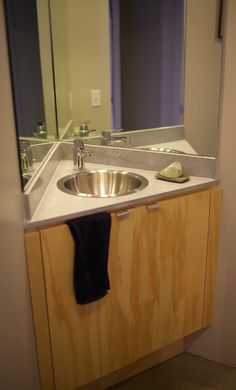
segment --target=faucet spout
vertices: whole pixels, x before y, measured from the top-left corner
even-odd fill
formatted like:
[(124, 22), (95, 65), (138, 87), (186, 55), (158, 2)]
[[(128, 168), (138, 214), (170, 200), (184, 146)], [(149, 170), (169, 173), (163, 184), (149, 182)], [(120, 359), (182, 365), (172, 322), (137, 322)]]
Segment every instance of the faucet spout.
[(21, 164), (21, 168), (23, 173), (27, 172), (31, 169), (33, 168), (33, 158), (32, 151), (29, 140), (20, 140), (20, 152)]
[(20, 155), (21, 161), (21, 165), (22, 173), (28, 172), (29, 168), (29, 163), (26, 152), (22, 152), (21, 150)]
[(82, 140), (78, 139), (75, 139), (73, 145), (73, 157), (74, 169), (77, 170), (81, 170), (85, 169), (85, 157), (87, 157), (91, 155), (90, 152), (86, 151), (84, 146), (84, 142)]
[(111, 144), (120, 142), (123, 143), (127, 142), (127, 137), (125, 136), (120, 136), (114, 135), (113, 136), (112, 131), (102, 131), (102, 135), (101, 142), (102, 145), (113, 145)]

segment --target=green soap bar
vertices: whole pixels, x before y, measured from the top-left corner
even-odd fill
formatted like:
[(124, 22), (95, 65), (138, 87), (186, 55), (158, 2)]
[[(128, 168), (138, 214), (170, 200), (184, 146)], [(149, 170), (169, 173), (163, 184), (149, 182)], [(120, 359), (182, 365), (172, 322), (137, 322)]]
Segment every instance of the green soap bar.
[(189, 180), (191, 178), (188, 176), (182, 176), (174, 178), (167, 177), (159, 174), (160, 173), (156, 173), (155, 177), (158, 179), (167, 181), (179, 183), (183, 183)]
[(182, 176), (182, 167), (180, 162), (176, 161), (174, 162), (165, 168), (158, 172), (160, 175), (169, 178), (177, 178)]

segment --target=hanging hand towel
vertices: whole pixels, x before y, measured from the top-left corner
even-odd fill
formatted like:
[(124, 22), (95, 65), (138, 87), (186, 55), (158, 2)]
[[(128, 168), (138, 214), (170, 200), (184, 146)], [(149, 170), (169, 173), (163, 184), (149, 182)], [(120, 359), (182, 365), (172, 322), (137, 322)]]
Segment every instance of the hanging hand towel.
[(76, 300), (78, 304), (86, 304), (100, 299), (106, 295), (110, 287), (108, 272), (108, 260), (109, 242), (111, 223), (111, 217), (109, 213), (99, 213), (71, 220), (67, 222), (74, 240), (75, 244), (74, 269), (74, 285)]

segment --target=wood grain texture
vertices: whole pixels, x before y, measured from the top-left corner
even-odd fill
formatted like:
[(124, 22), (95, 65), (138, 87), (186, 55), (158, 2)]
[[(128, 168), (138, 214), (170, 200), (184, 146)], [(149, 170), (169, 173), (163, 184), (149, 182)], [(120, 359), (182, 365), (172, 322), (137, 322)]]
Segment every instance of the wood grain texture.
[(133, 376), (138, 374), (159, 364), (184, 352), (184, 343), (182, 338), (176, 342), (169, 345), (140, 359), (129, 365), (108, 375), (81, 387), (78, 388), (78, 390), (99, 390), (106, 389)]
[(74, 243), (66, 224), (40, 230), (41, 235), (51, 338), (56, 390), (72, 390), (128, 365), (202, 327), (203, 307), (210, 191), (202, 191), (196, 193), (162, 201), (158, 210), (148, 211), (145, 206), (130, 209), (128, 218), (120, 219), (113, 213), (109, 255), (109, 273), (111, 289), (106, 297), (99, 301), (84, 306), (76, 305), (74, 296), (72, 279), (73, 271)]
[(207, 254), (206, 278), (205, 285), (205, 297), (204, 304), (203, 323), (203, 327), (206, 327), (212, 324), (213, 320), (214, 304), (214, 298), (216, 278), (217, 262), (218, 249), (219, 237), (219, 232), (220, 218), (221, 206), (222, 190), (217, 187), (211, 190), (211, 201), (209, 217), (208, 245)]
[(44, 274), (42, 264), (42, 260), (40, 240), (40, 236), (38, 231), (33, 231), (25, 233), (25, 243), (28, 265), (28, 269), (30, 284), (32, 305), (37, 349), (41, 386), (42, 390), (51, 390), (55, 389), (54, 384), (52, 359), (49, 329), (44, 280)]
[[(105, 298), (97, 302), (81, 306), (76, 304), (74, 296), (72, 279), (73, 269), (74, 244), (67, 225), (41, 230), (44, 262), (46, 273), (46, 280), (49, 316), (53, 349), (53, 355), (56, 383), (56, 389), (73, 389), (107, 374), (130, 363), (134, 353), (130, 349), (135, 350), (135, 345), (132, 338), (131, 348), (127, 335), (132, 335), (132, 310), (128, 315), (128, 321), (122, 313), (130, 309), (127, 305), (127, 296), (130, 292), (130, 284), (132, 268), (134, 230), (136, 229), (136, 211), (131, 209), (129, 218), (113, 224), (111, 235), (111, 252), (115, 251), (117, 261), (113, 264), (111, 254), (109, 260), (109, 270), (111, 290)], [(119, 226), (120, 236), (124, 238), (119, 242), (118, 247), (122, 246), (122, 252), (126, 255), (118, 259), (117, 244), (113, 245), (117, 240), (117, 226)]]
[(156, 219), (155, 213), (146, 213), (143, 207), (138, 209), (142, 212), (142, 240), (139, 240), (139, 252), (143, 254), (142, 261), (135, 270), (138, 275), (136, 279), (136, 290), (134, 307), (138, 307), (140, 315), (138, 323), (138, 349), (143, 353), (160, 348), (201, 328), (202, 324), (205, 270), (207, 245), (208, 219), (210, 196), (209, 190), (162, 201), (157, 212), (158, 216)]

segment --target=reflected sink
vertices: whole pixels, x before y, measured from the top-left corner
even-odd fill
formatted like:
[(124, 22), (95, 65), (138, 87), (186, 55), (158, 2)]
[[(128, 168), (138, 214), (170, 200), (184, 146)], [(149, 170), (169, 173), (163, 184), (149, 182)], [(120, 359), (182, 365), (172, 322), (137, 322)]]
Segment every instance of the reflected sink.
[(23, 187), (25, 187), (27, 183), (28, 183), (31, 178), (31, 175), (28, 174), (24, 174), (22, 175)]
[(137, 192), (148, 186), (148, 180), (144, 177), (135, 173), (126, 171), (106, 170), (88, 170), (79, 172), (78, 173), (61, 178), (57, 183), (58, 188), (62, 191), (76, 196), (85, 197), (100, 197), (98, 198), (115, 197), (125, 195)]
[(162, 152), (167, 153), (183, 154), (187, 154), (185, 152), (180, 150), (168, 148), (169, 147), (154, 147), (150, 146), (146, 147), (145, 146), (143, 147), (139, 147), (139, 149), (143, 149), (146, 150)]

